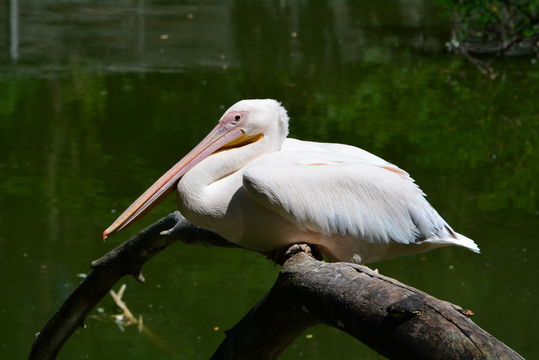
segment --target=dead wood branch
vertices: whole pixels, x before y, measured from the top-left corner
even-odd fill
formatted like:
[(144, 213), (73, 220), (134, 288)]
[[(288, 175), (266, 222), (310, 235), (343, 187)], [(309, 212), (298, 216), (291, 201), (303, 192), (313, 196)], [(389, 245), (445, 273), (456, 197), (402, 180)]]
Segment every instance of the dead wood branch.
[(523, 359), (520, 355), (476, 325), (469, 317), (470, 312), (448, 302), (437, 299), (421, 291), (379, 274), (367, 267), (348, 263), (325, 263), (314, 259), (305, 253), (305, 245), (294, 245), (289, 250), (279, 277), (267, 296), (248, 313), (240, 322), (227, 332), (227, 337), (214, 355), (212, 359), (275, 359), (302, 331), (315, 324), (322, 323), (344, 331), (390, 359), (497, 359)]
[[(281, 258), (283, 265), (276, 283), (269, 292), (241, 321), (228, 331), (226, 338), (211, 359), (275, 359), (303, 331), (319, 322), (340, 329), (391, 359), (523, 359), (518, 354), (486, 332), (469, 319), (469, 313), (457, 306), (435, 298), (421, 291), (379, 274), (366, 267), (347, 263), (327, 263), (314, 259), (308, 244), (291, 245)], [(188, 243), (216, 246), (236, 247), (215, 234), (192, 225), (176, 211), (160, 220), (93, 263), (91, 273), (70, 296), (36, 337), (30, 356), (31, 360), (54, 359), (65, 342), (82, 323), (91, 310), (123, 275), (133, 275), (143, 280), (140, 271), (143, 264), (159, 252), (179, 240)]]
[(109, 252), (91, 264), (92, 271), (78, 286), (40, 332), (36, 335), (29, 359), (36, 360), (54, 359), (63, 345), (78, 327), (83, 327), (85, 318), (97, 304), (109, 291), (119, 279), (126, 275), (136, 276), (139, 281), (144, 281), (141, 271), (142, 265), (158, 253), (179, 240), (185, 243), (212, 246), (235, 247), (235, 246), (213, 233), (197, 227), (190, 223), (178, 212), (173, 212), (155, 223)]

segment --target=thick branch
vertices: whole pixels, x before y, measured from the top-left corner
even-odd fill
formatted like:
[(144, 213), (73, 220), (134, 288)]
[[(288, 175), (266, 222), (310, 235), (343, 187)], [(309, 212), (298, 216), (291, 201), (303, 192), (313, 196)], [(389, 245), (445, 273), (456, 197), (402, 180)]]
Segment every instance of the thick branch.
[(212, 359), (274, 359), (304, 330), (317, 323), (324, 323), (346, 332), (390, 359), (524, 359), (518, 354), (482, 329), (469, 319), (468, 312), (455, 305), (435, 298), (421, 291), (384, 276), (366, 267), (347, 263), (326, 263), (315, 260), (304, 252), (306, 245), (295, 245), (289, 249), (288, 257), (274, 286), (266, 297), (227, 333), (227, 337), (214, 355)]
[[(232, 329), (214, 355), (213, 359), (275, 359), (304, 330), (317, 323), (324, 323), (346, 332), (391, 359), (522, 359), (519, 355), (473, 323), (458, 306), (436, 299), (420, 291), (378, 274), (366, 267), (344, 263), (326, 263), (313, 259), (309, 245), (292, 245), (284, 255), (284, 264), (276, 283), (265, 298), (256, 306)], [(215, 234), (192, 225), (177, 212), (167, 216), (92, 263), (93, 270), (70, 296), (37, 336), (29, 359), (54, 359), (65, 342), (82, 323), (88, 314), (123, 275), (134, 275), (143, 281), (140, 269), (145, 262), (178, 240), (189, 243), (213, 246), (236, 247)]]
[(140, 271), (144, 263), (161, 251), (178, 241), (199, 245), (233, 247), (235, 246), (213, 233), (195, 226), (189, 222), (178, 212), (174, 212), (163, 218), (109, 252), (99, 259), (92, 262), (92, 271), (67, 299), (59, 310), (36, 336), (29, 359), (54, 359), (63, 345), (76, 329), (84, 325), (84, 321), (89, 313), (108, 292), (120, 278), (126, 275), (135, 275), (140, 282), (144, 280)]

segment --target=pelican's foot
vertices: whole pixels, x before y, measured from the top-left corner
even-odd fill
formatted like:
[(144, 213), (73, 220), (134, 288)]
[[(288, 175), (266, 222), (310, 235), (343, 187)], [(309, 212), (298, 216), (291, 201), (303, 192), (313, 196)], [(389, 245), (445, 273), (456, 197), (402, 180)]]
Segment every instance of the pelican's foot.
[(292, 244), (294, 245), (284, 247), (277, 249), (265, 252), (261, 252), (266, 258), (273, 261), (274, 263), (282, 265), (288, 258), (295, 254), (299, 252), (304, 252), (315, 259), (320, 261), (324, 261), (322, 254), (316, 245), (308, 244)]

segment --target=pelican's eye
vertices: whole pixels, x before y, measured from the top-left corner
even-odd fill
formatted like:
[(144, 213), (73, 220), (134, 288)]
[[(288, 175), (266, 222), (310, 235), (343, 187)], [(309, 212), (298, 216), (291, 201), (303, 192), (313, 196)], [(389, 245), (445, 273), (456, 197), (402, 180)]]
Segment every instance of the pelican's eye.
[(231, 111), (223, 116), (223, 117), (220, 121), (223, 125), (227, 125), (235, 127), (244, 122), (247, 120), (248, 112), (244, 111)]
[(236, 114), (232, 120), (232, 125), (236, 125), (239, 124), (240, 120), (241, 120), (241, 116), (240, 114)]

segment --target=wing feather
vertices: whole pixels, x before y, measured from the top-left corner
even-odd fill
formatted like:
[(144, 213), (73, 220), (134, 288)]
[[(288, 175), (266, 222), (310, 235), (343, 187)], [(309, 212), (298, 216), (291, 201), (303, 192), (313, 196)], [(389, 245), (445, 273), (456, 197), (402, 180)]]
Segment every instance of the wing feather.
[(330, 235), (336, 234), (347, 235), (374, 243), (385, 243), (394, 242), (406, 244), (419, 242), (425, 239), (451, 237), (452, 230), (426, 200), (423, 193), (405, 171), (393, 171), (399, 168), (375, 156), (355, 156), (352, 150), (345, 154), (327, 150), (317, 151), (315, 145), (308, 144), (304, 147), (286, 148), (279, 152), (266, 155), (256, 160), (245, 169), (243, 176), (243, 186), (250, 197), (261, 204), (277, 212), (303, 229), (319, 232)]

